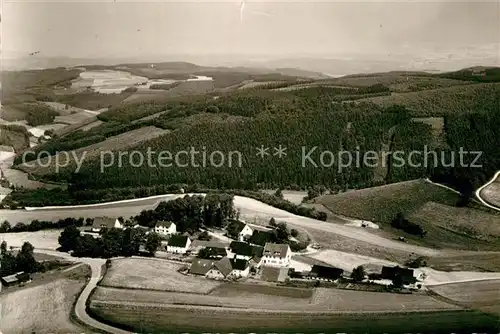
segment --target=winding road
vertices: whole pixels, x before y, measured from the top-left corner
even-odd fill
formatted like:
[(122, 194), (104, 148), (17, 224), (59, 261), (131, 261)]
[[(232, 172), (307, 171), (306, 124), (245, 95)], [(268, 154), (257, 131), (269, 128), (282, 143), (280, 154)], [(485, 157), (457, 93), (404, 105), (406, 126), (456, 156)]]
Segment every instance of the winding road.
[(92, 292), (103, 277), (102, 268), (106, 261), (104, 259), (90, 258), (75, 258), (66, 253), (51, 250), (41, 249), (35, 249), (34, 253), (41, 253), (54, 256), (59, 257), (71, 262), (79, 262), (87, 264), (91, 267), (91, 277), (84, 289), (79, 296), (75, 305), (75, 312), (76, 318), (90, 328), (96, 329), (107, 333), (120, 334), (133, 334), (130, 332), (116, 328), (100, 322), (91, 317), (87, 312), (86, 303)]
[(481, 197), (481, 192), (486, 188), (496, 181), (497, 179), (500, 175), (500, 171), (497, 171), (491, 180), (489, 181), (478, 189), (476, 190), (475, 194), (478, 199), (481, 203), (489, 208), (494, 209), (492, 210), (500, 211), (500, 208), (497, 207), (490, 204)]

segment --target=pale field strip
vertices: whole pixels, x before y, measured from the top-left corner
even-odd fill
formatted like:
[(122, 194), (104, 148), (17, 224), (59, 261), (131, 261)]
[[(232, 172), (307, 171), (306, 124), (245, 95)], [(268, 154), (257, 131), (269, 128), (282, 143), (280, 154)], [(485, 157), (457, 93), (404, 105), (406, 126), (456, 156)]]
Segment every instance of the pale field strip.
[(118, 289), (99, 287), (92, 298), (91, 305), (113, 305), (167, 308), (172, 307), (203, 308), (215, 307), (219, 310), (234, 310), (244, 312), (289, 313), (344, 313), (363, 312), (372, 313), (405, 312), (459, 310), (460, 307), (436, 300), (426, 295), (410, 295), (355, 291), (320, 288), (315, 290), (313, 298), (303, 298), (303, 299), (253, 293), (238, 292), (231, 296), (225, 297), (153, 291)]
[(101, 283), (102, 286), (142, 289), (146, 289), (198, 293), (200, 294), (207, 293), (222, 283), (189, 275), (184, 275), (176, 271), (184, 265), (164, 260), (128, 258), (130, 259), (117, 260), (113, 261), (112, 266), (108, 271)]
[(62, 279), (58, 279), (54, 281), (46, 284), (26, 288), (9, 293), (0, 297), (0, 304), (3, 304), (1, 318), (1, 330), (5, 333), (29, 333), (34, 332), (45, 333), (48, 331), (55, 333), (81, 333), (82, 329), (70, 321), (70, 313), (74, 302), (86, 282), (80, 280)]

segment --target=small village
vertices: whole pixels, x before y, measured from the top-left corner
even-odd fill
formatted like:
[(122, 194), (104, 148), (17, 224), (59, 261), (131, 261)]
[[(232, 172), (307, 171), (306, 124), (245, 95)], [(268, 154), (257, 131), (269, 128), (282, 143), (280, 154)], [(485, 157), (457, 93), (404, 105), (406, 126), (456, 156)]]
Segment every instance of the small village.
[[(315, 286), (332, 284), (342, 282), (369, 283), (374, 291), (382, 287), (391, 287), (407, 291), (417, 291), (422, 288), (422, 282), (425, 277), (414, 277), (418, 274), (411, 268), (372, 265), (366, 268), (355, 268), (350, 272), (324, 264), (310, 264), (292, 259), (293, 255), (300, 255), (315, 251), (321, 247), (314, 243), (294, 253), (288, 243), (273, 243), (273, 230), (280, 228), (273, 218), (267, 227), (242, 221), (238, 219), (230, 219), (225, 230), (204, 230), (194, 234), (178, 233), (175, 222), (165, 221), (157, 222), (152, 229), (136, 224), (127, 228), (140, 229), (146, 234), (154, 233), (160, 236), (162, 243), (154, 255), (155, 257), (185, 263), (180, 272), (186, 275), (194, 275), (208, 279), (257, 283), (263, 282), (302, 286)], [(93, 220), (92, 226), (84, 230), (83, 234), (90, 234), (97, 238), (106, 229), (127, 229), (122, 218), (98, 217)], [(140, 255), (151, 256), (141, 244)], [(298, 240), (289, 234), (288, 238), (294, 243)], [(356, 285), (350, 284), (353, 289)]]

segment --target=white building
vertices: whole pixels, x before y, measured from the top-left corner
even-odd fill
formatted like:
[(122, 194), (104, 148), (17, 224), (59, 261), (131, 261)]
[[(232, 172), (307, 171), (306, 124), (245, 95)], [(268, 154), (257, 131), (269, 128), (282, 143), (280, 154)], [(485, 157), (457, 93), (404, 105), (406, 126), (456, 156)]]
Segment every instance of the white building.
[(290, 248), (288, 244), (282, 244), (266, 243), (264, 248), (263, 255), (261, 260), (260, 265), (264, 266), (273, 267), (289, 267), (292, 253)]
[(249, 275), (250, 267), (248, 261), (241, 259), (232, 259), (231, 262), (232, 271), (230, 275), (233, 277), (246, 277)]
[(247, 224), (245, 224), (243, 228), (239, 231), (238, 236), (239, 241), (245, 241), (246, 239), (251, 237), (253, 233), (253, 229)]
[(178, 254), (185, 254), (188, 250), (191, 244), (191, 241), (188, 236), (180, 235), (172, 235), (168, 241), (167, 244), (167, 252)]
[(155, 224), (154, 231), (155, 232), (161, 235), (172, 235), (177, 233), (176, 226), (176, 224), (172, 222), (168, 222), (162, 221)]
[(110, 229), (112, 228), (116, 228), (123, 229), (124, 227), (120, 220), (116, 218), (116, 219), (108, 217), (95, 217), (91, 229), (92, 232), (99, 232), (104, 228)]

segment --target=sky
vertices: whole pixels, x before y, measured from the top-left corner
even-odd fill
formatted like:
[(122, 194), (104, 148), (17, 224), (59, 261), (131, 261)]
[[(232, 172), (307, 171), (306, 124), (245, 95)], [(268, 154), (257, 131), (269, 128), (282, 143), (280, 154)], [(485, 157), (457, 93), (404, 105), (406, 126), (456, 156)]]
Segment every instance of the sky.
[(63, 56), (79, 58), (100, 57), (114, 58), (178, 54), (194, 54), (199, 55), (222, 54), (286, 56), (310, 55), (328, 57), (356, 55), (380, 56), (397, 55), (411, 57), (422, 55), (438, 57), (498, 57), (500, 37), (500, 6), (498, 2), (456, 1), (435, 2), (425, 1), (394, 1), (388, 2), (368, 1), (257, 1), (247, 0), (241, 20), (240, 15), (240, 0), (226, 0), (222, 2), (194, 1), (156, 1), (138, 0), (134, 2), (114, 1), (40, 1), (4, 0), (2, 11), (2, 54), (4, 58), (21, 57), (35, 51), (46, 57)]

